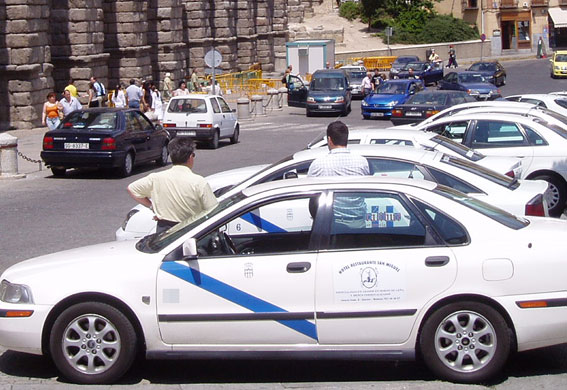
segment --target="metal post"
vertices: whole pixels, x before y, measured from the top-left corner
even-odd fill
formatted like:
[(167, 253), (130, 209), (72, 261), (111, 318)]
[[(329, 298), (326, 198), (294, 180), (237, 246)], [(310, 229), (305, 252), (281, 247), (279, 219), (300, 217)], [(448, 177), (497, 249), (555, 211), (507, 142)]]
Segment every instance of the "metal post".
[(17, 154), (18, 156), (17, 146), (18, 138), (6, 133), (0, 134), (0, 179), (16, 179), (25, 177), (25, 174), (18, 174), (18, 165)]

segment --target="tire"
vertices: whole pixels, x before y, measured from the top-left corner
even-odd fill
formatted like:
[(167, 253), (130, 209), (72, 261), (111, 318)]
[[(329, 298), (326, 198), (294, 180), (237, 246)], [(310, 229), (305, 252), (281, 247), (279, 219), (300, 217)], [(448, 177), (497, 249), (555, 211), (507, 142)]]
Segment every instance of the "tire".
[(56, 320), (50, 333), (49, 347), (51, 356), (54, 363), (63, 376), (72, 382), (84, 384), (98, 384), (115, 382), (125, 374), (131, 366), (137, 353), (137, 337), (133, 326), (126, 316), (115, 308), (107, 304), (95, 302), (86, 302), (71, 306), (62, 312)]
[(164, 144), (162, 147), (160, 157), (156, 160), (156, 164), (161, 167), (167, 165), (169, 154), (167, 144)]
[(506, 84), (506, 77), (503, 77), (502, 79), (501, 86), (507, 85)]
[(438, 377), (454, 382), (469, 383), (476, 383), (483, 382), (495, 376), (503, 367), (509, 356), (512, 342), (508, 326), (501, 314), (486, 304), (470, 301), (464, 301), (449, 304), (437, 310), (426, 320), (420, 335), (419, 344), (424, 362)]
[(563, 212), (567, 199), (567, 187), (563, 181), (553, 176), (549, 175), (540, 175), (529, 178), (535, 180), (542, 180), (547, 181), (550, 185), (551, 196), (547, 199), (548, 201), (549, 215), (553, 217), (559, 217)]
[(66, 174), (66, 168), (58, 167), (51, 167), (52, 174), (56, 177), (64, 177)]
[(119, 167), (118, 172), (121, 177), (127, 177), (131, 175), (133, 170), (134, 160), (134, 158), (132, 152), (128, 152), (125, 156), (121, 166)]
[(239, 126), (235, 126), (237, 127), (235, 129), (233, 135), (230, 139), (230, 143), (233, 144), (234, 144), (238, 143), (239, 139)]
[(219, 146), (219, 133), (218, 129), (216, 129), (211, 140), (209, 143), (209, 145), (211, 149), (217, 149)]

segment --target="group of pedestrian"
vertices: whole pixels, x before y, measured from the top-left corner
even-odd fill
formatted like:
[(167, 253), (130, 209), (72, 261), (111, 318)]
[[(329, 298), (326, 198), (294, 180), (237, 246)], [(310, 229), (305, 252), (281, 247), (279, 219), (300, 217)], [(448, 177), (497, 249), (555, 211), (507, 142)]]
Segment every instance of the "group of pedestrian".
[[(451, 44), (449, 47), (448, 54), (448, 61), (446, 67), (446, 68), (450, 68), (452, 67), (457, 68), (458, 66), (454, 45)], [(435, 51), (436, 50), (432, 48), (428, 57), (428, 61), (434, 65), (432, 66), (439, 66), (442, 62), (439, 56)]]
[(361, 83), (361, 89), (365, 96), (372, 92), (376, 92), (385, 79), (385, 77), (383, 74), (379, 73), (379, 69), (374, 69), (374, 73), (368, 71), (366, 75), (363, 79)]

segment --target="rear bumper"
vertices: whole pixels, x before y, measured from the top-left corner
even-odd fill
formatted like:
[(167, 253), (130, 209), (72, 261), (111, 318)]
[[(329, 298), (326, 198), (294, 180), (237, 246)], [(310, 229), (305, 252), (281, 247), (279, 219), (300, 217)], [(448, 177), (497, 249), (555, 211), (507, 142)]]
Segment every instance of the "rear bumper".
[(50, 150), (43, 150), (40, 155), (45, 164), (49, 166), (69, 168), (84, 168), (88, 167), (105, 168), (114, 168), (122, 165), (126, 152), (122, 151), (72, 151)]
[(164, 127), (168, 132), (172, 138), (179, 136), (180, 137), (190, 137), (196, 140), (208, 140), (212, 139), (215, 132), (216, 132), (216, 128), (193, 128), (171, 127)]

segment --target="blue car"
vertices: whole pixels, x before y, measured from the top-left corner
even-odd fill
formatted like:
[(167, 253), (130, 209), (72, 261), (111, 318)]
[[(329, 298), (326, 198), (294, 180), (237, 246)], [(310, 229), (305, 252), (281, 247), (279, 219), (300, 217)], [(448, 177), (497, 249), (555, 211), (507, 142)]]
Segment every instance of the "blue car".
[(425, 85), (436, 84), (442, 79), (444, 74), (442, 65), (440, 63), (420, 62), (410, 62), (399, 72), (397, 77), (400, 79), (412, 78), (409, 69), (412, 69), (413, 76), (422, 79)]
[(480, 73), (476, 72), (465, 71), (461, 73), (453, 72), (448, 73), (438, 84), (438, 88), (442, 90), (457, 90), (464, 91), (478, 100), (493, 100), (501, 97), (500, 90), (493, 84), (487, 81)]
[(416, 79), (399, 79), (397, 80), (388, 80), (379, 86), (378, 90), (366, 96), (362, 102), (361, 107), (361, 112), (364, 119), (375, 118), (384, 118), (389, 119), (392, 114), (392, 108), (397, 104), (402, 104), (412, 95), (419, 91), (425, 89), (422, 80)]

